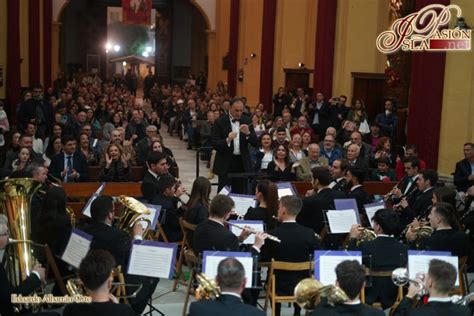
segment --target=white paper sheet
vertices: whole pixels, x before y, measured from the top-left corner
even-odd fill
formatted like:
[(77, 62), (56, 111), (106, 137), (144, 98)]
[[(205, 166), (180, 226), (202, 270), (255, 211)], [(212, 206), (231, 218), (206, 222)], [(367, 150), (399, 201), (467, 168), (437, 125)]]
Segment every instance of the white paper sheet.
[(246, 214), (249, 207), (255, 207), (256, 205), (256, 201), (254, 196), (246, 196), (228, 195), (231, 197), (235, 204), (235, 212), (239, 215), (243, 216)]
[(106, 183), (104, 182), (103, 182), (96, 191), (87, 202), (82, 212), (85, 216), (90, 217), (91, 217), (91, 213), (90, 208), (93, 201), (99, 196), (100, 196), (105, 187)]
[[(208, 278), (213, 280), (217, 276), (217, 272), (218, 264), (223, 260), (230, 256), (216, 254), (212, 256), (206, 256), (205, 261), (205, 265), (203, 268), (203, 272)], [(241, 262), (244, 267), (246, 280), (246, 288), (252, 287), (253, 265), (253, 257), (234, 257)]]
[(128, 273), (130, 274), (137, 275), (160, 278), (168, 278), (172, 277), (172, 273), (174, 266), (175, 248), (164, 247), (149, 245), (141, 245), (133, 244), (129, 262)]
[(72, 230), (69, 240), (61, 259), (76, 268), (78, 268), (82, 260), (87, 254), (90, 248), (92, 237), (83, 232), (79, 232), (78, 230)]
[(458, 260), (458, 256), (444, 256), (437, 254), (425, 254), (415, 255), (409, 254), (408, 259), (408, 263), (409, 279), (416, 279), (417, 274), (420, 273), (426, 274), (429, 268), (429, 264), (432, 259), (437, 259), (445, 261), (451, 263), (456, 269), (456, 274), (457, 276), (455, 286), (459, 286)]
[[(150, 221), (150, 225), (152, 225), (149, 230), (155, 230), (156, 226), (157, 216), (157, 211), (161, 210), (161, 206), (157, 205), (145, 204), (150, 212), (150, 214), (144, 214), (138, 217), (137, 219), (146, 219)], [(142, 221), (140, 222), (144, 230), (148, 227), (148, 223), (146, 221)], [(130, 227), (134, 226), (135, 221), (130, 223)], [(158, 214), (159, 216), (159, 211)]]
[(321, 256), (318, 264), (317, 262), (316, 269), (319, 265), (320, 273), (320, 282), (324, 285), (334, 285), (336, 281), (336, 276), (335, 269), (338, 264), (344, 261), (349, 260), (356, 260), (362, 264), (362, 257), (360, 256), (352, 257), (354, 256), (334, 256)]
[(290, 196), (294, 195), (292, 190), (290, 189), (292, 188), (280, 188), (282, 189), (278, 189), (278, 194), (279, 198), (282, 198), (284, 196)]
[[(264, 225), (263, 221), (251, 221), (253, 222), (245, 221), (230, 221), (230, 223), (235, 224), (242, 227), (248, 226), (250, 228), (256, 231), (263, 232), (264, 230)], [(252, 246), (255, 242), (255, 234), (251, 234), (242, 242), (245, 244), (252, 244)], [(231, 232), (236, 236), (240, 236), (242, 230), (234, 226), (230, 225)]]
[(230, 191), (231, 192), (229, 187), (228, 186), (224, 186), (219, 192), (218, 194), (225, 195), (229, 195)]
[(348, 210), (330, 210), (326, 213), (331, 234), (332, 233), (349, 233), (351, 226), (358, 223), (357, 215), (355, 210), (352, 209)]
[(373, 228), (374, 222), (373, 224), (372, 219), (376, 212), (380, 209), (384, 208), (384, 206), (383, 204), (380, 204), (376, 205), (364, 205), (364, 206), (367, 216), (372, 228)]

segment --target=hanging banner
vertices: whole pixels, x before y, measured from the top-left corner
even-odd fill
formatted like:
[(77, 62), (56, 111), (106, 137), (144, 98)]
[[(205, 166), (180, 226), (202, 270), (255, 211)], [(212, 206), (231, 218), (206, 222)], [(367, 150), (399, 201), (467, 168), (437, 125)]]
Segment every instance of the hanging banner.
[(151, 0), (122, 0), (123, 20), (123, 24), (136, 24), (151, 25), (151, 13), (152, 5)]

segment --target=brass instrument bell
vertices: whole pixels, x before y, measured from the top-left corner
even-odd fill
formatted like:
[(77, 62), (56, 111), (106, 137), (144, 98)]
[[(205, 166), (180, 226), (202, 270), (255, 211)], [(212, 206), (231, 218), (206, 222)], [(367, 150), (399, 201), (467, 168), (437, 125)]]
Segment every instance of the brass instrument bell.
[(322, 298), (326, 298), (329, 304), (333, 305), (345, 302), (349, 300), (349, 299), (344, 291), (338, 287), (334, 285), (323, 286), (321, 282), (315, 279), (311, 278), (307, 278), (300, 281), (296, 286), (294, 290), (294, 295), (296, 299), (297, 304), (302, 308), (306, 310), (314, 310), (315, 308), (320, 302)]

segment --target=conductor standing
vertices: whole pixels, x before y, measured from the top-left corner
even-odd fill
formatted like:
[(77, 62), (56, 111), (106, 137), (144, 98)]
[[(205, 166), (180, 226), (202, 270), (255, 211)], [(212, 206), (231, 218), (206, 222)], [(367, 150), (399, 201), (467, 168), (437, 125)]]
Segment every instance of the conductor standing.
[(249, 145), (257, 147), (257, 138), (249, 117), (243, 115), (244, 104), (240, 99), (236, 98), (231, 101), (231, 106), (228, 114), (221, 116), (215, 123), (212, 132), (212, 141), (213, 147), (216, 151), (216, 156), (213, 169), (213, 172), (219, 176), (218, 185), (218, 192), (226, 185), (231, 185), (233, 193), (245, 193), (245, 178), (229, 177), (229, 173), (244, 173), (252, 171), (251, 158), (249, 151)]

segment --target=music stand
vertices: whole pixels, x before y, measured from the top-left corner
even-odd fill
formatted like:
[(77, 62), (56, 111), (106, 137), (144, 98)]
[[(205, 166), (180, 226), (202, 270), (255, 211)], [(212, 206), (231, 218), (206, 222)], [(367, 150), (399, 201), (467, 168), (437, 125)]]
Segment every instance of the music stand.
[[(244, 192), (231, 192), (234, 193), (248, 194), (251, 195), (255, 193), (253, 192), (252, 191), (252, 183), (256, 181), (258, 179), (262, 179), (266, 177), (266, 175), (261, 173), (251, 172), (244, 172), (242, 173), (230, 173), (226, 176), (231, 182), (235, 179), (239, 179), (246, 180), (245, 183), (244, 188)], [(233, 189), (236, 186), (232, 186)]]

